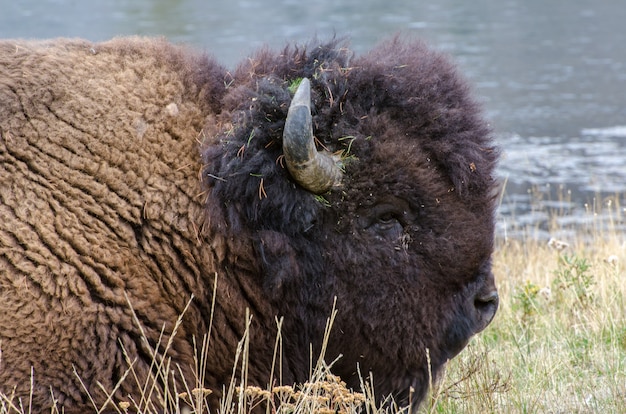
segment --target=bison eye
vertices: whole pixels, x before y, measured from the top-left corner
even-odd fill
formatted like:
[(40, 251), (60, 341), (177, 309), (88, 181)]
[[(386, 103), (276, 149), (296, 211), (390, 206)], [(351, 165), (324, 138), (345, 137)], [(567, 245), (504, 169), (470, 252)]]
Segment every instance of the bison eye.
[(373, 232), (376, 236), (391, 240), (395, 240), (402, 234), (405, 223), (403, 211), (391, 205), (379, 205), (371, 208), (367, 215), (368, 219), (364, 226), (368, 231)]
[(406, 226), (414, 225), (416, 217), (412, 212), (409, 203), (400, 198), (394, 197), (389, 197), (384, 202), (364, 207), (360, 212), (359, 217), (359, 221), (363, 229), (379, 238), (387, 240), (397, 240), (403, 233)]
[(394, 213), (389, 212), (381, 215), (377, 217), (376, 221), (372, 224), (371, 228), (378, 234), (387, 238), (396, 239), (402, 234), (403, 230), (403, 226), (399, 219)]
[(390, 227), (395, 225), (396, 224), (400, 224), (399, 220), (394, 213), (390, 212), (385, 212), (377, 217), (377, 222), (376, 224), (380, 227)]

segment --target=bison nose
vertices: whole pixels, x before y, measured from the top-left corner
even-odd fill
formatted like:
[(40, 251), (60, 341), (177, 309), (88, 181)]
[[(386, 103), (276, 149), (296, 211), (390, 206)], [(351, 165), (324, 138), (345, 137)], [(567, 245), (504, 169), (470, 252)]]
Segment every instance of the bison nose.
[(495, 316), (499, 303), (499, 297), (496, 289), (485, 292), (479, 292), (474, 299), (474, 306), (477, 312), (478, 320), (477, 332), (481, 331), (488, 326)]

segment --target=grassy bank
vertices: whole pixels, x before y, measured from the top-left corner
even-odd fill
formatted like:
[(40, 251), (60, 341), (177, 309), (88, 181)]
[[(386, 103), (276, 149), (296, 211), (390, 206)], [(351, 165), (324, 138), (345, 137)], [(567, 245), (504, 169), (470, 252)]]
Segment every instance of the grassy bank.
[[(589, 225), (562, 229), (554, 222), (550, 229), (560, 240), (537, 239), (530, 228), (528, 237), (499, 238), (493, 261), (501, 299), (500, 309), (493, 323), (472, 341), (459, 357), (450, 362), (442, 379), (433, 388), (419, 413), (626, 413), (626, 238), (616, 224), (621, 223), (620, 206), (611, 205), (616, 214), (607, 221), (593, 221), (596, 211), (590, 211)], [(272, 400), (269, 413), (312, 413), (357, 412), (375, 413), (379, 411), (369, 399), (367, 385), (364, 393), (352, 393), (345, 389), (339, 379), (329, 374), (321, 364), (309, 383), (293, 387), (278, 387), (272, 390), (249, 387), (242, 393), (246, 383), (236, 383), (227, 391), (228, 399), (222, 406), (222, 413), (236, 412), (236, 406), (249, 408), (264, 400)], [(150, 386), (144, 388), (160, 394), (167, 412), (209, 412), (203, 400), (207, 390), (197, 389), (159, 391)], [(115, 406), (118, 412), (160, 412), (161, 408), (149, 404), (147, 396), (136, 396)], [(0, 413), (28, 412), (28, 402), (0, 395)], [(156, 358), (165, 371), (170, 370), (167, 359)], [(242, 340), (240, 357), (245, 357), (246, 341)]]
[(626, 283), (624, 246), (615, 238), (575, 242), (559, 252), (544, 242), (530, 241), (511, 241), (499, 247), (494, 260), (495, 271), (498, 276), (502, 307), (492, 325), (474, 340), (460, 356), (449, 363), (445, 378), (435, 389), (421, 412), (452, 413), (476, 412), (487, 413), (626, 413)]

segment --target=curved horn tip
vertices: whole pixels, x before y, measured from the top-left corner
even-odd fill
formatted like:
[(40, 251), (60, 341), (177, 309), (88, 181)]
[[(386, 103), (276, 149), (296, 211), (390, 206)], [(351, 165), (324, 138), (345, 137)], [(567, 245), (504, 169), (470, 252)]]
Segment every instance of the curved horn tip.
[(292, 101), (291, 106), (306, 105), (304, 106), (310, 107), (310, 100), (311, 102), (310, 94), (311, 90), (309, 78), (302, 78), (299, 85), (294, 94)]
[(303, 78), (295, 93), (289, 108), (283, 134), (283, 150), (287, 167), (294, 180), (307, 190), (317, 194), (321, 194), (340, 184), (342, 176), (341, 169), (336, 165), (336, 161), (332, 155), (317, 151), (314, 140), (311, 118), (310, 80)]

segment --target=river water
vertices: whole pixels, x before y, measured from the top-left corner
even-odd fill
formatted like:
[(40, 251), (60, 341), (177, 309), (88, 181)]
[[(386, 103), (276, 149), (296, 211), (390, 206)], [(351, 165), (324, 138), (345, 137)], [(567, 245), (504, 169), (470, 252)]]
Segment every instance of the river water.
[(81, 37), (96, 41), (127, 34), (162, 35), (175, 42), (185, 42), (212, 53), (224, 64), (231, 67), (259, 46), (283, 47), (287, 41), (305, 42), (314, 35), (325, 38), (334, 34), (350, 36), (353, 49), (362, 53), (380, 40), (399, 32), (423, 38), (435, 47), (450, 53), (473, 83), (491, 121), (504, 154), (498, 173), (505, 185), (499, 216), (500, 234), (512, 235), (523, 226), (534, 227), (536, 237), (548, 237), (549, 212), (557, 210), (561, 226), (588, 224), (606, 219), (621, 228), (626, 184), (626, 6), (623, 0), (455, 0), (428, 1), (320, 0), (314, 2), (287, 0), (263, 1), (243, 0), (108, 0), (0, 0), (0, 38)]

